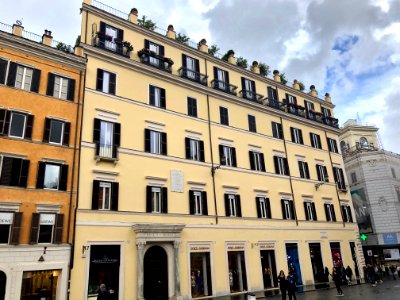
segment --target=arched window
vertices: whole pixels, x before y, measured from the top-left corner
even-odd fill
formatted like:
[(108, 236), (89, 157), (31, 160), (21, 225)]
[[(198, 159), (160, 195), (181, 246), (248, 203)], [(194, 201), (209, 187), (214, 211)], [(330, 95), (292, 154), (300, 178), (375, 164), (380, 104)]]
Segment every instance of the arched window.
[(345, 141), (341, 141), (340, 143), (341, 151), (343, 152), (347, 150), (348, 149), (347, 145)]
[(360, 140), (360, 144), (361, 148), (368, 148), (369, 144), (368, 141), (365, 137), (361, 137)]

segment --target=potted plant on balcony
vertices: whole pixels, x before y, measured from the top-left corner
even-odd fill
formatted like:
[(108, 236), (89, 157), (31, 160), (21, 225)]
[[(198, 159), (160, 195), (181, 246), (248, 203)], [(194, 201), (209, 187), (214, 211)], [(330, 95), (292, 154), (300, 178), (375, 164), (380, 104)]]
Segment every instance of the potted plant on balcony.
[(127, 55), (129, 55), (130, 52), (133, 51), (133, 47), (129, 41), (123, 41), (122, 43), (123, 49), (123, 53)]
[(232, 50), (227, 50), (229, 51), (225, 54), (224, 55), (221, 59), (225, 61), (228, 61), (228, 58), (234, 56), (235, 52), (231, 49)]

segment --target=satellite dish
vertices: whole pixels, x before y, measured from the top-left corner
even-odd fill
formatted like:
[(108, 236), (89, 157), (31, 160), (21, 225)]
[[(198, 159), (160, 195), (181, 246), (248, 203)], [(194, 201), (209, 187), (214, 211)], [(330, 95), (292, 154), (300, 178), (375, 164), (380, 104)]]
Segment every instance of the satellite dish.
[(22, 21), (18, 20), (16, 22), (17, 25), (21, 26), (22, 25)]

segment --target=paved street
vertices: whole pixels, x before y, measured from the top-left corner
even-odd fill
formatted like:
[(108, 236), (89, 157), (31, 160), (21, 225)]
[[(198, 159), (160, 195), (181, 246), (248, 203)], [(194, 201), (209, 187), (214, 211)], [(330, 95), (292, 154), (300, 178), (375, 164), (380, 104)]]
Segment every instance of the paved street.
[[(344, 297), (337, 297), (336, 288), (330, 288), (329, 290), (325, 290), (311, 291), (303, 293), (297, 293), (296, 296), (298, 300), (333, 300), (340, 299), (363, 300), (383, 300), (400, 299), (400, 280), (395, 281), (387, 279), (386, 281), (381, 284), (379, 284), (375, 287), (373, 287), (369, 284), (356, 285), (352, 286), (341, 286), (344, 293)], [(242, 295), (237, 297), (226, 297), (216, 298), (219, 300), (226, 300), (230, 299), (235, 300), (244, 300), (248, 298)], [(260, 295), (257, 295), (257, 300), (262, 299), (272, 300), (276, 300), (281, 299), (280, 295), (265, 297), (267, 298), (260, 298)]]

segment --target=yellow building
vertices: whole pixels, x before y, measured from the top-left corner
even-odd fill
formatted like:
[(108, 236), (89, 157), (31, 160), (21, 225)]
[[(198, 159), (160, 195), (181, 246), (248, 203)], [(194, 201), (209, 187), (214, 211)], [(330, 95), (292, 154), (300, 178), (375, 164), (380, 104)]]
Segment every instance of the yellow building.
[(74, 264), (72, 272), (70, 299), (95, 299), (100, 284), (104, 283), (114, 294), (116, 299), (185, 299), (269, 290), (277, 287), (277, 273), (282, 269), (287, 274), (289, 268), (294, 270), (298, 284), (310, 289), (323, 282), (323, 267), (349, 265), (358, 274), (363, 262), (351, 201), (343, 171), (343, 162), (337, 144), (339, 130), (329, 95), (323, 100), (318, 98), (314, 86), (308, 94), (300, 91), (297, 81), (290, 87), (280, 83), (279, 72), (274, 72), (274, 80), (261, 76), (255, 63), (251, 72), (235, 65), (233, 55), (227, 62), (208, 54), (207, 42), (203, 40), (195, 48), (176, 41), (172, 25), (163, 35), (159, 29), (149, 30), (137, 24), (137, 10), (133, 8), (129, 15), (92, 0), (83, 2), (81, 41), (87, 60), (87, 69), (80, 164), (79, 201), (77, 213)]

